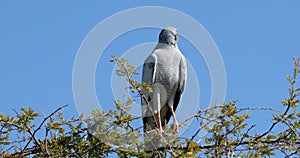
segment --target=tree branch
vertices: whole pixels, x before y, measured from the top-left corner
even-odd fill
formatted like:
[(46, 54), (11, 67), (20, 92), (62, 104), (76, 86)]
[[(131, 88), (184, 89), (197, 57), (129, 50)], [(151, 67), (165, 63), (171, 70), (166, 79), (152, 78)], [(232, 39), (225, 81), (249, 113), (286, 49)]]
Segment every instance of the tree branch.
[[(33, 136), (38, 132), (46, 121), (47, 120), (51, 117), (56, 113), (62, 109), (68, 106), (68, 105), (69, 104), (65, 105), (57, 109), (45, 118), (43, 120), (38, 127), (32, 134), (33, 134)], [(19, 154), (20, 157), (22, 157), (24, 153), (31, 141), (32, 141), (33, 137), (32, 136), (24, 147)]]

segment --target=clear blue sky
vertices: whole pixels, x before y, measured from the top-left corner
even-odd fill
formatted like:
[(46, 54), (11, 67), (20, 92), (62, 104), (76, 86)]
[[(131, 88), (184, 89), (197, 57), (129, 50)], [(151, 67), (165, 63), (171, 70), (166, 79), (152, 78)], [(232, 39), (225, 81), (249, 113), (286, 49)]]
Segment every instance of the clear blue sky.
[[(220, 51), (226, 68), (227, 80), (226, 102), (235, 99), (239, 99), (238, 105), (244, 107), (266, 107), (281, 108), (280, 101), (288, 95), (288, 85), (285, 79), (286, 75), (291, 73), (293, 67), (292, 56), (300, 56), (300, 23), (299, 19), (300, 13), (300, 2), (295, 0), (287, 1), (254, 1), (244, 3), (239, 1), (221, 2), (213, 1), (183, 2), (178, 0), (172, 1), (141, 1), (137, 0), (125, 1), (108, 1), (104, 3), (94, 0), (87, 3), (76, 1), (53, 1), (43, 2), (37, 1), (18, 1), (0, 1), (0, 97), (0, 112), (7, 114), (13, 114), (12, 108), (18, 109), (23, 106), (27, 107), (32, 106), (37, 110), (46, 114), (65, 104), (71, 105), (64, 110), (68, 116), (78, 116), (74, 103), (72, 92), (72, 74), (73, 64), (80, 44), (93, 27), (106, 18), (122, 10), (142, 6), (162, 6), (175, 9), (185, 13), (195, 19), (204, 26), (214, 40)], [(107, 62), (111, 53), (120, 55), (124, 51), (140, 43), (157, 41), (159, 30), (149, 30), (149, 33), (143, 34), (138, 32), (121, 36), (105, 53), (103, 58), (98, 62), (108, 66), (102, 70), (111, 73), (113, 64)], [(109, 84), (111, 74), (106, 78), (100, 75), (102, 71), (97, 67), (96, 82), (98, 97), (101, 103), (114, 107), (109, 87), (101, 85)], [(270, 115), (265, 115), (262, 111), (251, 114), (255, 117), (254, 122), (258, 124), (260, 128), (265, 127)], [(200, 104), (206, 104), (210, 95), (209, 91), (201, 90)], [(210, 78), (204, 65), (199, 72), (204, 72), (203, 78)], [(179, 46), (186, 56), (192, 58), (190, 53), (183, 51), (188, 48)], [(200, 87), (205, 87), (206, 83), (201, 82)]]

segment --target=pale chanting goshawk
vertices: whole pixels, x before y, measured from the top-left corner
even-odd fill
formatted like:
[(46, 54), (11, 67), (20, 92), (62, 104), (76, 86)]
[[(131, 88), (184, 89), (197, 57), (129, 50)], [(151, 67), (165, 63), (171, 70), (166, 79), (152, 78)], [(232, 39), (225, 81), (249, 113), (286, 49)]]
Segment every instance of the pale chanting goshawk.
[[(149, 131), (154, 129), (158, 129), (160, 133), (164, 132), (163, 128), (169, 121), (171, 116), (173, 116), (173, 122), (172, 127), (177, 133), (179, 125), (175, 115), (175, 111), (178, 105), (182, 95), (185, 85), (187, 77), (187, 69), (186, 62), (185, 58), (181, 52), (178, 47), (178, 33), (176, 28), (172, 27), (167, 27), (162, 30), (159, 35), (159, 42), (156, 46), (152, 53), (147, 57), (144, 63), (143, 68), (142, 81), (151, 87), (153, 91), (152, 93), (144, 92), (145, 97), (141, 99), (142, 107), (142, 113), (144, 128), (144, 132)], [(147, 101), (144, 101), (146, 97)]]

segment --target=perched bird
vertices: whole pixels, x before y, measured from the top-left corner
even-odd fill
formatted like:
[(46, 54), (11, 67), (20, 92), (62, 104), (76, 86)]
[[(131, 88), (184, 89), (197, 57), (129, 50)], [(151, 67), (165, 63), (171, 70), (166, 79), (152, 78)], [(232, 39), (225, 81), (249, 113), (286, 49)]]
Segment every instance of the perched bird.
[(144, 96), (141, 101), (142, 105), (142, 112), (144, 128), (144, 132), (149, 131), (154, 129), (158, 129), (160, 133), (164, 133), (163, 128), (169, 121), (172, 115), (174, 124), (172, 126), (177, 133), (178, 131), (178, 123), (175, 115), (175, 111), (178, 105), (182, 95), (187, 77), (187, 69), (186, 62), (185, 58), (178, 48), (178, 33), (176, 28), (171, 27), (167, 27), (162, 30), (159, 35), (159, 41), (157, 45), (153, 51), (146, 59), (143, 66), (142, 82), (146, 83), (148, 85), (152, 88), (152, 93), (148, 92), (144, 92)]

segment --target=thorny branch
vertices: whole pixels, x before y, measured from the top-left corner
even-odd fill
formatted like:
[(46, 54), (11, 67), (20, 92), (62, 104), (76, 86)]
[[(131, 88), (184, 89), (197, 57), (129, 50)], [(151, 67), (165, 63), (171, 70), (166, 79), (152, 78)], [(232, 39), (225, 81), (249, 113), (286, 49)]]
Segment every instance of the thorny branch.
[[(69, 104), (65, 105), (61, 107), (60, 107), (53, 112), (45, 118), (43, 120), (39, 125), (34, 131), (31, 135), (31, 137), (27, 143), (24, 147), (19, 154), (20, 157), (22, 157), (24, 153), (24, 152), (27, 148), (30, 143), (31, 143), (32, 139), (35, 139), (35, 134), (39, 131), (46, 121), (56, 113), (64, 108), (68, 106), (68, 105)], [(40, 147), (42, 146), (39, 146), (39, 150), (44, 150)], [(49, 154), (48, 156), (50, 156)]]
[[(83, 142), (84, 151), (82, 153), (93, 157), (95, 153), (99, 156), (99, 152), (107, 154), (112, 153), (127, 157), (129, 156), (146, 157), (142, 154), (154, 152), (163, 157), (165, 153), (169, 153), (174, 157), (190, 157), (194, 154), (206, 154), (210, 156), (219, 156), (223, 155), (228, 156), (229, 154), (234, 157), (241, 156), (240, 152), (252, 156), (256, 154), (264, 154), (268, 156), (272, 156), (272, 151), (276, 150), (288, 157), (298, 155), (300, 150), (299, 125), (297, 122), (300, 117), (300, 113), (296, 114), (297, 103), (299, 103), (300, 89), (296, 87), (296, 77), (299, 72), (299, 58), (297, 63), (295, 59), (295, 72), (292, 77), (288, 77), (291, 87), (289, 90), (289, 97), (281, 103), (286, 107), (282, 113), (276, 109), (268, 108), (236, 108), (235, 103), (229, 104), (215, 105), (198, 111), (197, 113), (183, 120), (180, 124), (183, 124), (192, 119), (198, 118), (202, 123), (198, 129), (194, 132), (190, 138), (175, 137), (175, 139), (169, 142), (164, 146), (160, 146), (150, 151), (145, 152), (141, 150), (144, 145), (139, 142), (135, 142), (139, 152), (127, 150), (119, 146), (115, 148), (102, 142), (96, 141), (96, 139), (85, 133), (80, 138), (80, 143), (76, 142), (63, 142), (60, 147), (67, 148), (72, 145), (76, 146)], [(55, 152), (53, 152), (51, 138), (47, 138), (51, 131), (46, 126), (45, 140), (41, 141), (36, 136), (47, 120), (51, 119), (52, 116), (66, 106), (66, 105), (59, 108), (43, 119), (35, 130), (32, 125), (22, 121), (22, 126), (11, 122), (6, 122), (1, 120), (0, 136), (8, 133), (6, 126), (10, 126), (10, 130), (17, 130), (22, 128), (29, 136), (22, 142), (26, 145), (24, 147), (20, 146), (11, 156), (18, 157), (22, 157), (37, 153), (43, 152), (43, 155), (49, 157), (54, 156)], [(250, 110), (263, 110), (275, 112), (272, 125), (267, 130), (260, 134), (253, 134), (253, 128), (257, 125), (245, 126), (244, 118), (242, 113)], [(149, 106), (149, 103), (139, 86), (137, 88), (135, 81), (131, 79), (131, 75), (128, 71), (125, 76), (131, 87), (133, 87)], [(207, 130), (209, 134), (205, 136), (205, 143), (198, 143), (193, 141), (202, 129)], [(281, 123), (285, 128), (277, 135), (275, 135), (274, 128)], [(129, 127), (131, 132), (139, 131), (141, 127), (135, 128), (130, 124), (125, 127)], [(81, 128), (76, 130), (71, 137), (78, 134), (82, 130), (87, 131), (87, 128)], [(71, 148), (72, 153), (66, 156), (78, 156), (76, 152), (76, 148)], [(64, 121), (56, 123), (60, 125), (71, 123), (73, 121)], [(206, 127), (211, 123), (217, 123), (215, 127)], [(141, 118), (139, 117), (129, 119), (129, 122)], [(119, 66), (126, 69), (125, 65), (120, 64)], [(165, 139), (169, 139), (164, 135), (159, 135)], [(0, 139), (0, 143), (8, 143), (4, 141)], [(14, 150), (12, 145), (8, 150)], [(130, 135), (132, 133), (126, 133), (124, 136)], [(77, 119), (74, 121), (82, 121), (82, 119)], [(226, 106), (232, 105), (231, 109)], [(109, 133), (104, 133), (110, 136)], [(219, 112), (225, 110), (225, 112)], [(18, 116), (19, 114), (15, 111)]]
[(155, 114), (152, 107), (151, 108), (150, 103), (148, 99), (148, 97), (147, 99), (144, 93), (143, 93), (141, 88), (135, 85), (134, 81), (131, 78), (132, 75), (127, 69), (123, 62), (121, 62), (119, 58), (114, 55), (112, 55), (113, 58), (116, 62), (119, 67), (120, 65), (120, 67), (123, 71), (124, 72), (125, 72), (126, 79), (133, 89), (135, 89), (138, 93), (140, 97), (143, 97), (141, 98), (145, 101), (148, 111), (149, 109), (152, 114), (153, 115), (151, 115), (154, 121), (154, 122), (158, 128), (158, 125), (156, 119)]

